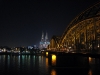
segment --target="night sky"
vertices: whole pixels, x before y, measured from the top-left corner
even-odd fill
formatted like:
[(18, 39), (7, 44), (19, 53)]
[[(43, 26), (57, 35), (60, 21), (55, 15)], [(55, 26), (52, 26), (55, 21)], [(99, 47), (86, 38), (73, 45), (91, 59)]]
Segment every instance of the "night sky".
[(38, 45), (40, 40), (41, 40), (42, 30), (45, 34), (47, 31), (49, 39), (50, 40), (53, 35), (61, 36), (69, 23), (79, 14), (86, 9), (99, 1), (100, 1), (100, 0), (66, 0), (0, 0), (0, 46), (7, 46), (11, 47), (18, 46), (27, 46), (31, 45), (31, 46), (35, 44)]

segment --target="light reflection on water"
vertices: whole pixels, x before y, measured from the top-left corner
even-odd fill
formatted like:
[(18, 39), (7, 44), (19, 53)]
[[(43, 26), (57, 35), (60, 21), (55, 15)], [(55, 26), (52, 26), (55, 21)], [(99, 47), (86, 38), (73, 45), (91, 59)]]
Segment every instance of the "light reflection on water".
[(56, 64), (56, 55), (53, 54), (52, 57), (52, 65), (55, 66)]
[(28, 55), (14, 56), (4, 55), (0, 55), (0, 75), (24, 75), (22, 74), (27, 75), (49, 75), (48, 70), (48, 58), (46, 58), (42, 56), (38, 56), (32, 55), (34, 56)]
[(89, 70), (89, 73), (87, 74), (92, 75), (92, 70)]
[(89, 64), (90, 66), (89, 75), (100, 75), (100, 58), (95, 58), (89, 57)]
[(52, 69), (51, 71), (51, 75), (57, 75), (56, 72), (56, 70)]
[[(97, 59), (89, 57), (90, 70), (85, 74), (81, 74), (80, 69), (76, 69), (70, 68), (71, 69), (67, 68), (54, 68), (53, 66), (53, 68), (49, 66), (48, 61), (49, 59), (48, 58), (43, 56), (27, 55), (16, 56), (4, 55), (0, 55), (0, 75), (75, 75), (75, 73), (78, 75), (97, 75), (98, 72), (100, 75), (99, 71), (100, 73), (100, 59)], [(83, 71), (84, 73), (84, 70)]]
[(95, 58), (89, 57), (89, 64), (95, 64)]

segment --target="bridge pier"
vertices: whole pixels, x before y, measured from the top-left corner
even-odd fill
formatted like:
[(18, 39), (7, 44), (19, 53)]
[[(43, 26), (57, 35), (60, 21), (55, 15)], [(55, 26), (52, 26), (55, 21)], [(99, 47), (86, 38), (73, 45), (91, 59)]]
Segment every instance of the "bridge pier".
[(84, 57), (84, 56), (78, 53), (69, 53), (61, 52), (57, 52), (48, 51), (44, 53), (46, 54), (44, 55), (48, 58), (48, 62), (50, 66), (55, 67), (78, 67), (85, 68), (89, 67), (89, 58), (88, 57)]

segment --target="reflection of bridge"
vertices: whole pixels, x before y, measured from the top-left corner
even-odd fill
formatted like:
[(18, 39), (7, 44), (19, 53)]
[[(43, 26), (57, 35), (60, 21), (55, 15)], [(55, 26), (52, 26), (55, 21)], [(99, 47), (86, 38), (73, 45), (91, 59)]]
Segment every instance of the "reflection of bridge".
[(50, 42), (50, 46), (49, 49), (58, 50), (74, 51), (83, 51), (87, 52), (86, 51), (90, 52), (91, 51), (93, 52), (94, 50), (98, 52), (100, 49), (100, 3), (96, 4), (93, 6), (89, 8), (80, 14), (74, 19), (73, 19), (67, 27), (63, 34), (60, 38), (59, 40), (58, 37), (53, 37)]
[[(50, 66), (59, 67), (67, 67), (68, 69), (68, 67), (72, 68), (76, 68), (77, 70), (77, 68), (84, 69), (88, 69), (90, 67), (90, 63), (97, 64), (100, 63), (100, 58), (99, 60), (100, 54), (96, 54), (92, 53), (94, 54), (90, 53), (67, 53), (63, 52), (51, 51), (43, 51), (45, 52), (41, 52), (48, 58), (49, 64)], [(93, 58), (95, 60), (92, 60)], [(92, 63), (91, 60), (92, 61), (93, 61)], [(93, 62), (94, 62), (96, 62), (94, 63)]]

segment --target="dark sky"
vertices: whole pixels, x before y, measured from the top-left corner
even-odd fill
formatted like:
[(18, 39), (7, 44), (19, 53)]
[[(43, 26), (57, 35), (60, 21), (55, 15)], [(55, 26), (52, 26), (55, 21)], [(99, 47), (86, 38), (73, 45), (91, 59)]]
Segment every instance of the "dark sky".
[(71, 21), (72, 20), (80, 13), (84, 10), (91, 6), (92, 5), (96, 3), (100, 0), (0, 0), (0, 46), (7, 46), (11, 47), (16, 46), (25, 46), (34, 45), (34, 44), (38, 45), (40, 40), (41, 40), (42, 30), (45, 34), (47, 32), (50, 40), (53, 35), (58, 35), (59, 37), (63, 33), (67, 26)]

